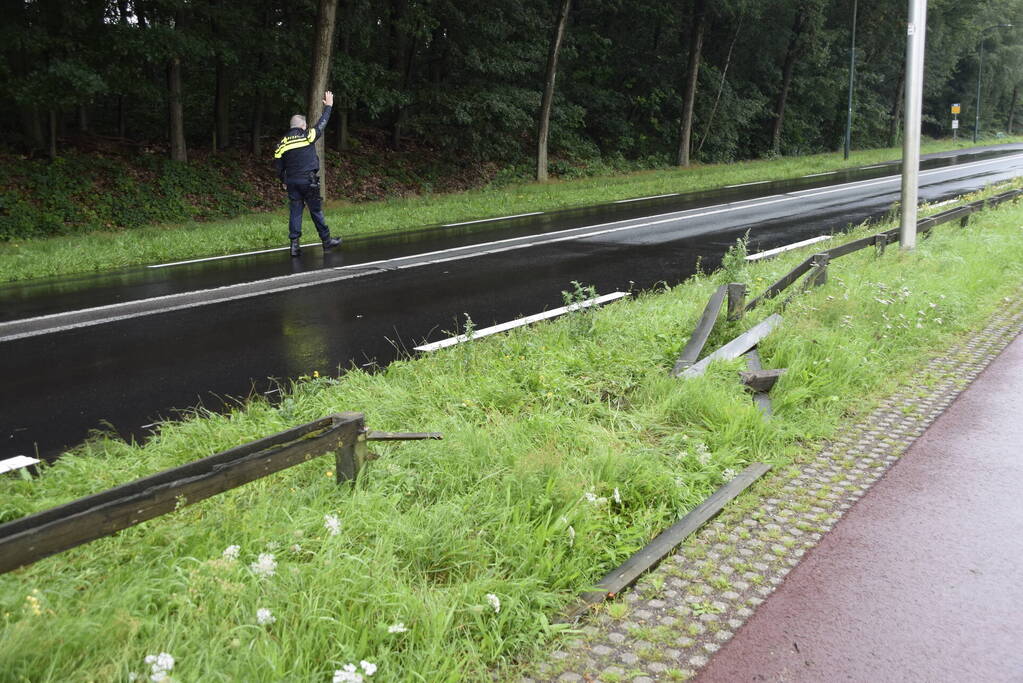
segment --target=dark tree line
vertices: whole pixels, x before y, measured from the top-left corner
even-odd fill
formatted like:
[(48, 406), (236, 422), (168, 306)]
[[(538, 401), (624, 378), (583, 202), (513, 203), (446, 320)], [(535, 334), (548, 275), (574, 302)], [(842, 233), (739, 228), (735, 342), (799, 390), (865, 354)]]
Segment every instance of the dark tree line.
[[(580, 159), (601, 157), (687, 164), (839, 149), (843, 138), (852, 0), (489, 0), (483, 3), (443, 0), (0, 0), (4, 15), (0, 36), (0, 125), (7, 150), (58, 156), (65, 141), (106, 137), (165, 147), (172, 158), (187, 162), (189, 148), (243, 148), (264, 156), (292, 113), (317, 109), (322, 88), (331, 87), (338, 101), (327, 144), (343, 151), (356, 143), (359, 130), (383, 130), (394, 147), (414, 136), (457, 158), (519, 162), (538, 159), (537, 177), (546, 177), (548, 146), (555, 157)], [(1010, 131), (1019, 125), (1019, 86), (1023, 78), (1022, 28), (990, 28), (1008, 22), (1023, 27), (1023, 4), (1016, 0), (930, 0), (924, 132), (948, 135), (950, 103), (962, 102), (964, 132), (971, 133), (981, 43), (984, 49), (982, 131)], [(853, 140), (857, 148), (897, 144), (903, 92), (906, 0), (860, 0)]]

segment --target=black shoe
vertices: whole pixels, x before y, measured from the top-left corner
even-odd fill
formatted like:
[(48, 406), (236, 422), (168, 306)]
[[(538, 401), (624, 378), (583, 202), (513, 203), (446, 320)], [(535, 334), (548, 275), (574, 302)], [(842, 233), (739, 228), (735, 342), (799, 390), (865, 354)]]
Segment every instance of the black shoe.
[(290, 253), (291, 257), (300, 257), (300, 240), (295, 239), (290, 241)]
[(324, 251), (327, 251), (339, 246), (342, 242), (342, 239), (338, 237), (336, 238), (331, 238), (329, 237), (322, 242)]

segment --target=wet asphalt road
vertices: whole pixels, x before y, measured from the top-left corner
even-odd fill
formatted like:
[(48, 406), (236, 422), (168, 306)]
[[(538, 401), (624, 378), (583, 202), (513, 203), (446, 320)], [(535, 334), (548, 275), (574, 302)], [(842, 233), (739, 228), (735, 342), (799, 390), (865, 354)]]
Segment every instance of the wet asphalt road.
[[(429, 230), (415, 237), (355, 241), (338, 255), (307, 249), (299, 266), (281, 252), (158, 269), (139, 269), (103, 276), (0, 289), (0, 322), (238, 282), (287, 283), (293, 267), (346, 279), (282, 291), (260, 292), (220, 303), (3, 341), (0, 332), (0, 375), (6, 379), (0, 402), (0, 457), (21, 454), (53, 457), (106, 422), (126, 437), (144, 437), (152, 422), (199, 403), (220, 410), (224, 398), (272, 389), (269, 377), (287, 377), (373, 363), (385, 364), (422, 340), (446, 337), (468, 313), (479, 327), (561, 305), (561, 293), (574, 279), (604, 292), (678, 282), (694, 272), (697, 262), (714, 268), (727, 248), (749, 228), (754, 249), (768, 248), (839, 230), (886, 212), (898, 198), (899, 182), (888, 166), (845, 174), (750, 186), (501, 221), (494, 230), (452, 235), (452, 228)], [(936, 160), (921, 175), (921, 200), (935, 201), (1023, 174), (1023, 156), (1016, 146), (1001, 153)]]

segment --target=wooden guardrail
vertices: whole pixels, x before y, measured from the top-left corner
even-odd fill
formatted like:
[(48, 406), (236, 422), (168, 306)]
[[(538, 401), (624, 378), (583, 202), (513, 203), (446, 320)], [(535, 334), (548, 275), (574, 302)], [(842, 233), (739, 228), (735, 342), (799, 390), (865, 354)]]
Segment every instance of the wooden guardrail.
[[(826, 280), (827, 262), (874, 245), (878, 254), (883, 254), (886, 245), (896, 241), (900, 230), (896, 228), (845, 243), (818, 253), (805, 260), (783, 276), (745, 306), (742, 312), (749, 312), (767, 300), (773, 298), (796, 282), (802, 276), (813, 269), (813, 274), (808, 277), (808, 286), (822, 284)], [(933, 227), (959, 219), (961, 226), (965, 227), (973, 213), (1023, 196), (1023, 189), (1015, 189), (959, 207), (954, 208), (920, 219), (917, 223), (917, 232), (926, 235)]]
[(336, 456), (336, 479), (339, 484), (356, 478), (364, 463), (377, 457), (368, 451), (367, 442), (443, 438), (438, 433), (396, 433), (368, 431), (363, 413), (341, 413), (329, 416), (129, 483), (0, 525), (0, 574), (114, 533), (331, 452)]
[[(878, 255), (883, 254), (888, 243), (898, 238), (899, 230), (894, 229), (842, 244), (810, 256), (767, 288), (762, 294), (746, 303), (747, 287), (741, 283), (730, 283), (719, 287), (712, 295), (696, 327), (670, 373), (672, 377), (686, 378), (702, 374), (712, 361), (719, 359), (731, 359), (745, 355), (749, 370), (740, 374), (741, 381), (754, 395), (754, 400), (767, 417), (772, 411), (768, 392), (786, 370), (782, 369), (765, 370), (761, 365), (757, 344), (783, 321), (777, 313), (773, 315), (700, 360), (698, 359), (716, 323), (727, 295), (728, 321), (738, 320), (746, 313), (790, 287), (805, 275), (800, 291), (826, 284), (828, 267), (832, 260), (872, 246)], [(1023, 189), (1006, 192), (921, 219), (917, 224), (918, 232), (925, 235), (935, 226), (958, 219), (964, 227), (972, 213), (1023, 196)], [(791, 295), (784, 303), (788, 303), (797, 293)]]

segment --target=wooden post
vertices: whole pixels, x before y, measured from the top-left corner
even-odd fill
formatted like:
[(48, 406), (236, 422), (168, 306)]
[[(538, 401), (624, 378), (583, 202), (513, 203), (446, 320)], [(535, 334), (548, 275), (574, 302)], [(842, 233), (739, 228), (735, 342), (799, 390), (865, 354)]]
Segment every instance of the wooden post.
[(812, 261), (813, 269), (808, 275), (806, 282), (807, 287), (816, 287), (823, 286), (827, 281), (827, 270), (830, 258), (830, 254), (826, 253), (815, 254)]
[(968, 226), (970, 218), (970, 214), (967, 214), (961, 218), (960, 221), (960, 226), (961, 228), (965, 228)]
[[(368, 449), (366, 443), (366, 430), (364, 421), (360, 420), (357, 426), (356, 439), (346, 439), (336, 452), (336, 474), (335, 478), (338, 485), (351, 480), (355, 480), (360, 469), (367, 459)], [(336, 424), (340, 416), (334, 418)]]
[(888, 242), (888, 236), (884, 233), (880, 233), (874, 236), (875, 256), (882, 256), (885, 252), (886, 246)]
[(745, 301), (748, 289), (744, 283), (728, 283), (727, 298), (728, 302), (727, 309), (727, 319), (730, 321), (740, 320), (744, 314), (745, 308)]

